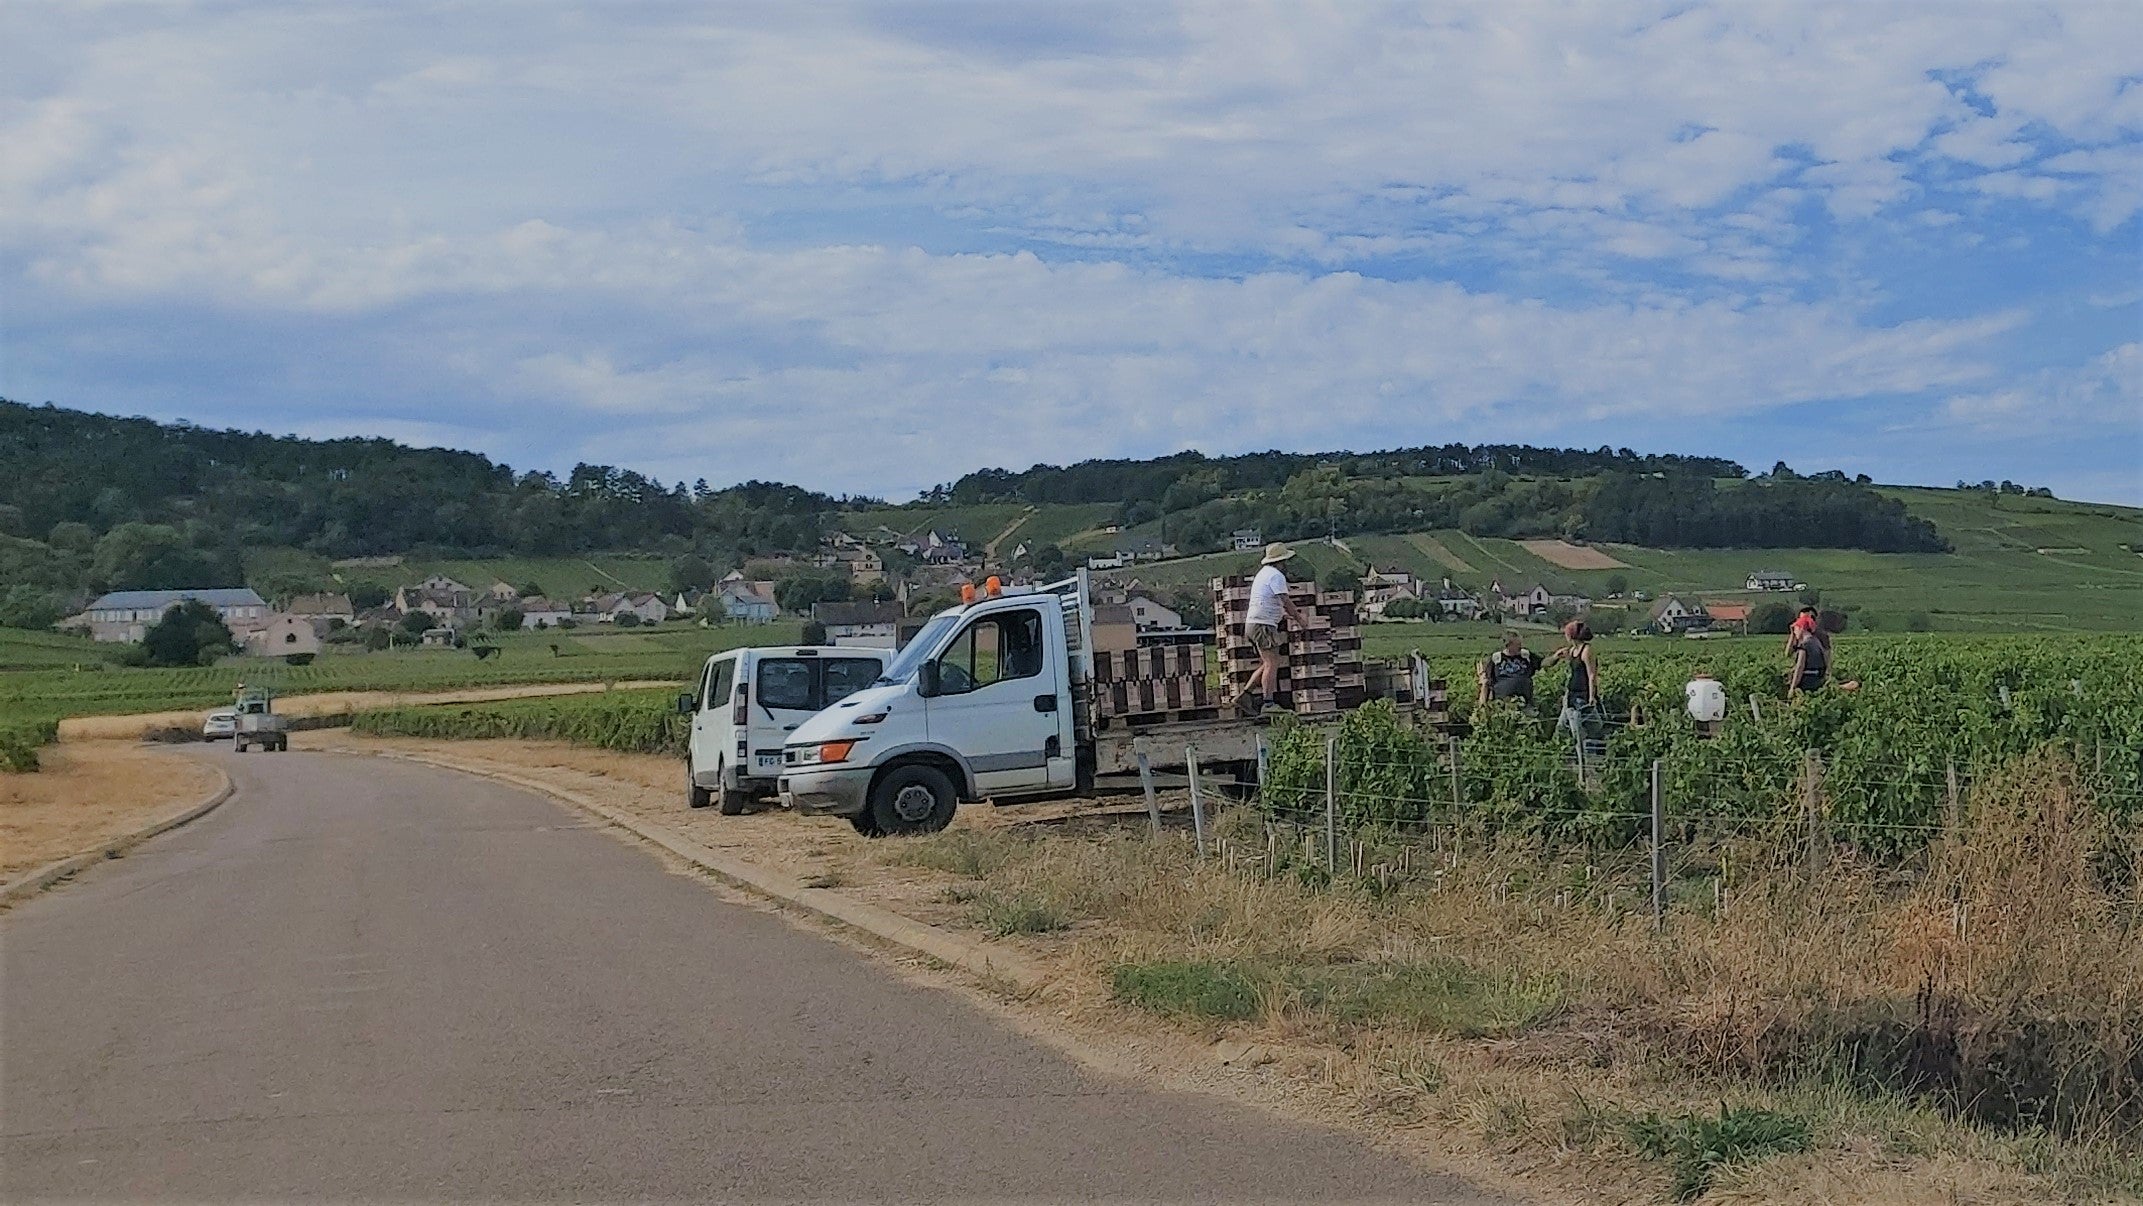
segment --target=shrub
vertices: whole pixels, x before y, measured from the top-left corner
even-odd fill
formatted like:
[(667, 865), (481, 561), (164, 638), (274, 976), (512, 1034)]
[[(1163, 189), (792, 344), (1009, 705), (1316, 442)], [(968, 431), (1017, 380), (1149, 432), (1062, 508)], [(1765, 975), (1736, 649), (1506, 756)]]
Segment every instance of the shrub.
[(1730, 1165), (1753, 1162), (1777, 1154), (1805, 1151), (1811, 1143), (1811, 1129), (1806, 1120), (1792, 1115), (1756, 1109), (1736, 1108), (1722, 1104), (1718, 1115), (1686, 1114), (1664, 1117), (1653, 1112), (1631, 1121), (1627, 1131), (1634, 1147), (1645, 1157), (1670, 1161), (1673, 1173), (1673, 1192), (1678, 1199), (1688, 1201), (1708, 1192), (1718, 1171)]

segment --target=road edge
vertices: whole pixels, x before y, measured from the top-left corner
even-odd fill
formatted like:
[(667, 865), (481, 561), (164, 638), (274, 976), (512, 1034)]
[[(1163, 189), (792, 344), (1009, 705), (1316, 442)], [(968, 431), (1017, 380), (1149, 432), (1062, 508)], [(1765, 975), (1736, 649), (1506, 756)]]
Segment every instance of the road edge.
[(234, 783), (224, 769), (204, 762), (216, 775), (221, 785), (196, 803), (139, 829), (99, 844), (87, 851), (66, 857), (24, 873), (0, 885), (0, 908), (10, 906), (39, 893), (55, 884), (143, 842), (202, 817), (222, 804), (235, 793)]
[(801, 879), (714, 850), (668, 828), (532, 776), (415, 751), (353, 750), (343, 751), (418, 763), (520, 787), (575, 807), (663, 849), (732, 886), (862, 932), (893, 946), (969, 973), (1020, 993), (1035, 993), (1051, 980), (1051, 975), (1025, 956), (919, 921), (877, 905), (847, 897), (833, 889), (807, 886)]

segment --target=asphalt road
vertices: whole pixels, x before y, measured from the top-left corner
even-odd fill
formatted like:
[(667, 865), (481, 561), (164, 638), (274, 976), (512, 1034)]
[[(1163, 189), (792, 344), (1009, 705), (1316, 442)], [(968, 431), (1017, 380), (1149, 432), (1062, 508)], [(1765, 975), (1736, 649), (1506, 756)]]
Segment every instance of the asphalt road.
[(862, 955), (717, 895), (545, 799), (446, 771), (361, 758), (298, 754), (225, 756), (240, 793), (216, 812), (0, 916), (1, 1199), (106, 1199), (1303, 1200), (1484, 1201), (1471, 1190), (1342, 1136), (1218, 1101), (1106, 1078), (1019, 1034), (950, 994), (906, 982)]

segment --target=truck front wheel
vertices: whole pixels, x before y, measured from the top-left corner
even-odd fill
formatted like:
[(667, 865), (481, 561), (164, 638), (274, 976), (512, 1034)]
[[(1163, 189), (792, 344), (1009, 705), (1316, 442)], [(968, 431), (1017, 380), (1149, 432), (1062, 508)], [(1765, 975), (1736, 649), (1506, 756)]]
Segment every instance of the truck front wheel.
[(957, 805), (957, 793), (950, 779), (940, 770), (925, 764), (912, 764), (894, 768), (881, 777), (871, 790), (868, 807), (869, 818), (878, 835), (918, 835), (942, 831), (951, 820)]

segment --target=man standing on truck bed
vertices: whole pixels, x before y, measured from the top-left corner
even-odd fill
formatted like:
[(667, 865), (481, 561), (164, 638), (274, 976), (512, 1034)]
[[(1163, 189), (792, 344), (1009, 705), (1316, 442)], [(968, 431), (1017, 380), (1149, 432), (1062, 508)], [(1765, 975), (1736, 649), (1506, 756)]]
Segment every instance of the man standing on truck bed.
[(1252, 581), (1244, 634), (1259, 656), (1259, 666), (1233, 704), (1239, 715), (1256, 716), (1278, 693), (1281, 672), (1285, 664), (1286, 642), (1279, 626), (1284, 618), (1291, 631), (1302, 632), (1306, 626), (1302, 613), (1289, 594), (1288, 581), (1280, 565), (1295, 555), (1284, 543), (1268, 544), (1259, 570)]

